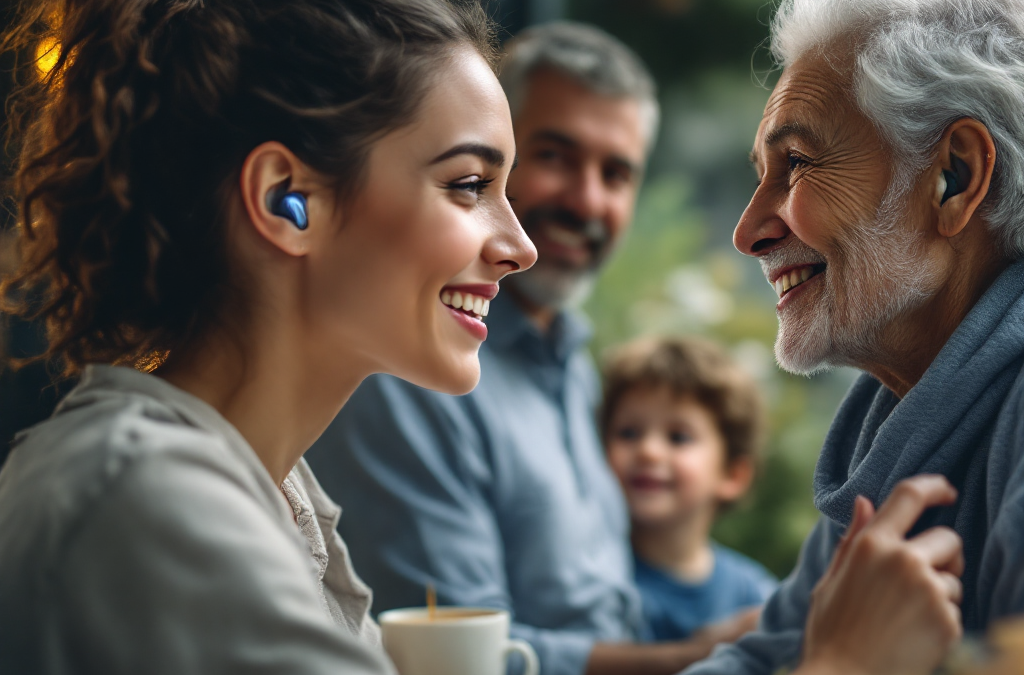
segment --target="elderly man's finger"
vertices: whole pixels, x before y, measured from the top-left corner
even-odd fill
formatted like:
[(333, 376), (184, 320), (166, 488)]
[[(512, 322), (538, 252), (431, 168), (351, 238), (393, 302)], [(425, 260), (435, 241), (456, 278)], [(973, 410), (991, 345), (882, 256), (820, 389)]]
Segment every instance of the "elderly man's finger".
[(955, 502), (957, 495), (956, 491), (946, 478), (940, 475), (918, 475), (900, 482), (889, 497), (878, 510), (872, 526), (892, 530), (902, 535), (906, 534), (926, 509), (935, 506), (946, 505)]
[(865, 496), (856, 496), (851, 522), (838, 545), (831, 564), (826, 574), (830, 574), (841, 566), (850, 548), (850, 543), (855, 536), (866, 527), (875, 513), (873, 504)]
[(875, 513), (874, 507), (870, 500), (863, 496), (857, 496), (855, 501), (853, 518), (846, 534), (847, 538), (854, 536), (868, 524)]
[(945, 565), (936, 569), (941, 572), (947, 572), (959, 577), (963, 576), (965, 569), (965, 560), (961, 541), (960, 552)]
[(958, 576), (963, 573), (963, 545), (961, 537), (953, 530), (947, 527), (936, 527), (929, 529), (910, 540), (909, 544), (912, 549), (932, 567), (939, 571), (952, 573)]
[(951, 602), (959, 606), (963, 598), (963, 585), (960, 578), (950, 573), (941, 572), (936, 574), (938, 575), (939, 583), (946, 598)]

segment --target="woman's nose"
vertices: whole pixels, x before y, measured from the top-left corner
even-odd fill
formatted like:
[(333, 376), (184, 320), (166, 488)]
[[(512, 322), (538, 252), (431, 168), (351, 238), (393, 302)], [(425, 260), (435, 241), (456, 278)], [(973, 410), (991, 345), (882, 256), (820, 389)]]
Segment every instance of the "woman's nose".
[(534, 265), (538, 256), (536, 248), (523, 229), (510, 206), (506, 204), (502, 214), (496, 235), (492, 237), (484, 251), (485, 258), (489, 264), (497, 267), (504, 268), (503, 274), (526, 270)]

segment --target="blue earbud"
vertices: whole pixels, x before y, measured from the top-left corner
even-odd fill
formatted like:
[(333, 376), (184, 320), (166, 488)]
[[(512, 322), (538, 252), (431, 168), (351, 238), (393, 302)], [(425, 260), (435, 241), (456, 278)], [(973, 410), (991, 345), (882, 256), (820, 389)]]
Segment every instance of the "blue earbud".
[(302, 194), (295, 192), (289, 192), (282, 194), (269, 193), (268, 198), (271, 213), (289, 220), (300, 230), (305, 230), (308, 226), (307, 204), (306, 199)]
[(970, 170), (967, 164), (961, 159), (951, 154), (951, 162), (953, 171), (943, 169), (942, 174), (946, 182), (946, 187), (941, 199), (940, 204), (944, 204), (950, 198), (964, 191), (970, 179)]

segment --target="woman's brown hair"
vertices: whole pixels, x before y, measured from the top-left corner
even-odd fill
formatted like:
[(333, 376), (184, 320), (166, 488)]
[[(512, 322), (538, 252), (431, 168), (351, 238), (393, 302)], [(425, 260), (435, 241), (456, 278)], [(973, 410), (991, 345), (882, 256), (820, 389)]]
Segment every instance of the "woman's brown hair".
[[(18, 87), (9, 102), (8, 143), (18, 158), (12, 188), (19, 207), (21, 268), (0, 287), (7, 311), (45, 321), (50, 342), (44, 357), (61, 357), (69, 375), (88, 362), (139, 363), (189, 343), (239, 297), (228, 272), (223, 211), (246, 155), (263, 141), (280, 141), (313, 169), (334, 180), (341, 196), (356, 191), (369, 150), (376, 138), (412, 122), (432, 78), (460, 44), (474, 48), (494, 64), (494, 30), (477, 3), (452, 0), (26, 0), (0, 48), (22, 56), (16, 71)], [(48, 44), (56, 61), (41, 69)]]

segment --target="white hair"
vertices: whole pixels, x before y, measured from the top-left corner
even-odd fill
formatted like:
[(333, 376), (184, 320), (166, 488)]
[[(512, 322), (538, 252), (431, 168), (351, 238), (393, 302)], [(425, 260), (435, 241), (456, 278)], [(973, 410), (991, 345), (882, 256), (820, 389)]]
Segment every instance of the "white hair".
[(789, 66), (806, 53), (837, 43), (850, 44), (855, 51), (852, 98), (881, 134), (897, 159), (897, 180), (911, 181), (933, 160), (935, 147), (950, 124), (961, 118), (972, 118), (987, 126), (996, 147), (996, 162), (989, 193), (982, 210), (1005, 253), (1013, 258), (1024, 257), (1024, 0), (783, 0), (772, 22), (772, 52), (779, 65)]

